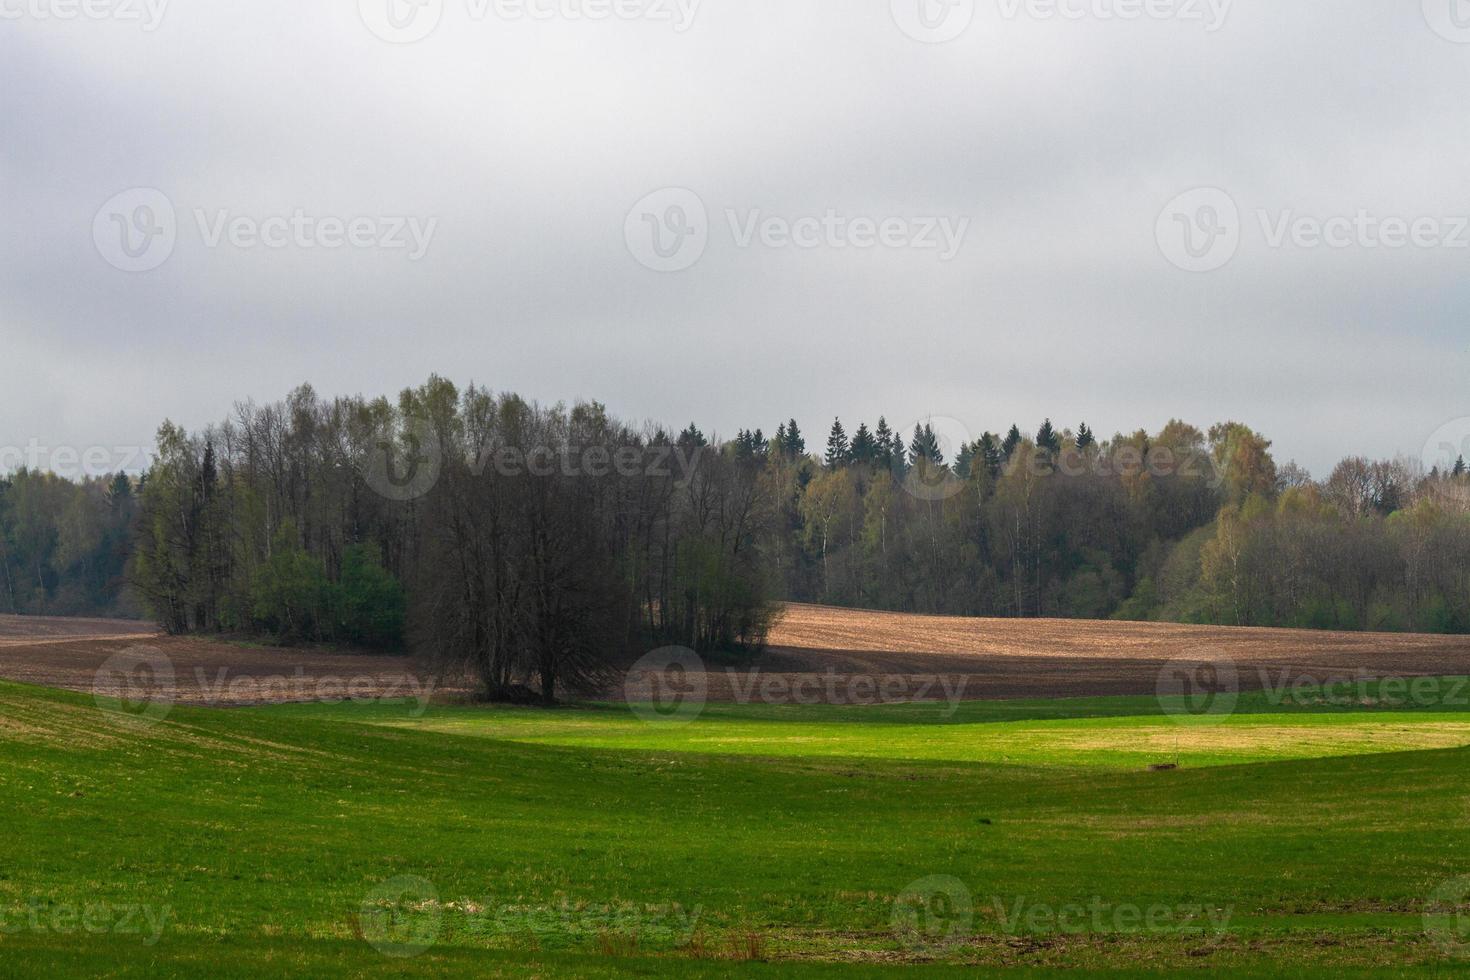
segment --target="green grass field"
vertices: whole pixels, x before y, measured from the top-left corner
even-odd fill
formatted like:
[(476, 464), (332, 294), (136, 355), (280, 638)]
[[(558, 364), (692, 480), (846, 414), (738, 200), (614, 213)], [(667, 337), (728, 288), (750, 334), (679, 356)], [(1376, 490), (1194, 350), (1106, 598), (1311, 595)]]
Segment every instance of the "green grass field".
[(1470, 872), (1470, 740), (1470, 711), (1379, 707), (1278, 709), (1255, 694), (1219, 723), (1176, 725), (1151, 697), (1038, 702), (832, 707), (711, 706), (689, 726), (648, 725), (622, 705), (551, 710), (436, 708), (416, 719), (403, 704), (300, 705), (228, 710), (177, 708), (153, 726), (99, 710), (89, 696), (0, 683), (0, 975), (623, 976), (873, 976), (916, 964), (921, 974), (974, 976), (976, 966), (1170, 973), (1205, 968), (1266, 975), (1461, 969), (1470, 943), (1456, 915), (1470, 910), (1454, 881)]

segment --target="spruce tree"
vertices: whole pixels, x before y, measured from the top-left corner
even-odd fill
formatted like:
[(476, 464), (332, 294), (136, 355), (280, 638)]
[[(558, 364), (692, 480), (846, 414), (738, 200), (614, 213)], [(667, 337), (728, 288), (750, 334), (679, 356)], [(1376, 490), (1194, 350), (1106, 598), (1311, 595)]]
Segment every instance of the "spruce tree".
[(891, 469), (898, 475), (902, 476), (907, 471), (907, 453), (902, 436), (894, 431), (890, 442), (889, 461)]
[(955, 475), (962, 479), (968, 479), (974, 462), (978, 457), (978, 442), (964, 444), (957, 454), (953, 468)]
[(887, 423), (885, 417), (881, 416), (874, 434), (874, 463), (881, 468), (891, 468), (893, 464), (893, 443), (894, 435)]
[(1001, 448), (1002, 454), (1005, 462), (1008, 462), (1023, 439), (1018, 426), (1013, 424), (1003, 442)]
[(742, 459), (762, 458), (766, 455), (767, 447), (763, 434), (759, 428), (753, 431), (747, 430), (740, 430), (736, 438), (736, 452), (738, 457)]
[(793, 418), (788, 421), (786, 428), (785, 453), (791, 459), (799, 459), (805, 455), (806, 445), (796, 420)]
[(995, 478), (999, 475), (1004, 458), (1000, 442), (997, 436), (987, 431), (982, 436), (979, 442), (979, 454), (990, 477)]
[(1036, 447), (1046, 450), (1049, 454), (1054, 455), (1060, 451), (1061, 441), (1048, 417), (1038, 431), (1036, 437)]
[(839, 419), (835, 419), (830, 431), (825, 458), (826, 465), (830, 468), (838, 468), (846, 465), (852, 461), (852, 455), (851, 448), (843, 426)]
[(875, 445), (873, 436), (865, 424), (861, 422), (852, 439), (850, 447), (850, 458), (854, 464), (862, 466), (871, 466), (875, 460)]
[(908, 452), (908, 460), (911, 465), (916, 465), (921, 460), (938, 465), (943, 465), (944, 461), (937, 437), (930, 424), (926, 423), (921, 426), (916, 424), (913, 437)]
[(1087, 424), (1084, 422), (1079, 425), (1078, 433), (1076, 439), (1076, 445), (1079, 450), (1085, 451), (1096, 444), (1096, 440), (1094, 434)]
[(677, 440), (677, 444), (682, 447), (706, 447), (708, 442), (704, 434), (700, 431), (695, 423), (691, 422), (687, 428), (680, 434)]

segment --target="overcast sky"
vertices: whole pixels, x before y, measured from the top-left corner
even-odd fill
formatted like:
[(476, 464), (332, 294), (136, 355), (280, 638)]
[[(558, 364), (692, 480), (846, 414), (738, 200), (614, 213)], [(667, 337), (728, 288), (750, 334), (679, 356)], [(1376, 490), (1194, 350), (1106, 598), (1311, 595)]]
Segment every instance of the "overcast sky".
[(237, 399), (274, 400), (308, 379), (324, 394), (392, 393), (435, 372), (548, 401), (598, 398), (619, 415), (732, 433), (797, 416), (815, 447), (832, 420), (951, 418), (972, 431), (1087, 421), (1102, 435), (1181, 418), (1248, 422), (1320, 477), (1345, 453), (1416, 455), (1438, 429), (1470, 414), (1470, 126), (1470, 2), (1442, 0), (1060, 0), (1067, 17), (1042, 0), (664, 0), (328, 0), (86, 0), (0, 0), (0, 447), (147, 444), (165, 416), (194, 428), (224, 417)]

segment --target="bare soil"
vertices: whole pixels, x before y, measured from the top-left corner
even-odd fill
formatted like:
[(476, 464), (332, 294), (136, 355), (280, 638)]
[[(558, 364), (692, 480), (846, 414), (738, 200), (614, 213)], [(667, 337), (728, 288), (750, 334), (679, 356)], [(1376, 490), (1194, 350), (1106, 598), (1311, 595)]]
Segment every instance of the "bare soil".
[(770, 651), (759, 661), (762, 669), (801, 675), (860, 674), (964, 678), (966, 699), (1155, 694), (1161, 672), (1170, 665), (1210, 661), (1234, 664), (1243, 691), (1305, 678), (1320, 682), (1345, 677), (1404, 677), (1470, 674), (1470, 637), (1415, 634), (1389, 634), (1100, 621), (991, 619), (903, 614), (792, 604), (770, 635)]
[[(1236, 669), (1241, 690), (1308, 679), (1470, 674), (1470, 638), (1407, 634), (1375, 634), (1088, 621), (985, 619), (910, 615), (793, 604), (771, 634), (769, 650), (746, 663), (737, 658), (711, 662), (704, 676), (710, 700), (766, 699), (851, 704), (901, 700), (988, 699), (1156, 693), (1161, 672), (1175, 662), (1226, 661)], [(354, 698), (411, 697), (432, 689), (438, 699), (463, 696), (464, 686), (433, 683), (421, 664), (408, 657), (356, 654), (308, 648), (278, 648), (159, 634), (151, 625), (133, 621), (0, 616), (0, 678), (87, 692), (114, 693), (120, 661), (161, 654), (173, 670), (166, 695), (177, 703), (227, 705)]]
[(167, 699), (172, 703), (227, 706), (280, 702), (409, 697), (438, 688), (410, 657), (332, 652), (309, 648), (264, 647), (195, 637), (171, 637), (157, 631), (151, 624), (132, 621), (0, 616), (0, 679), (116, 696), (127, 694), (122, 685), (138, 681), (139, 665), (167, 664), (173, 676), (148, 669), (149, 696)]

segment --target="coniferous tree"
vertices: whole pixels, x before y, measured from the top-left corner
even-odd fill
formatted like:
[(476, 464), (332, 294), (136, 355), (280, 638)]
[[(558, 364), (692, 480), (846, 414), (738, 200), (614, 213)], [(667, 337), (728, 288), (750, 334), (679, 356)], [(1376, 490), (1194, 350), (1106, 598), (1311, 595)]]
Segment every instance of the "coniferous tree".
[(846, 465), (852, 461), (852, 451), (844, 429), (839, 419), (835, 419), (830, 431), (825, 458), (826, 465), (830, 468), (838, 468)]
[(902, 436), (895, 431), (891, 438), (889, 454), (890, 467), (896, 474), (901, 475), (907, 470), (907, 451)]
[(879, 468), (890, 469), (894, 466), (893, 450), (894, 434), (883, 416), (881, 416), (874, 432), (874, 462)]
[(762, 431), (757, 429), (753, 431), (743, 429), (738, 433), (735, 443), (737, 456), (742, 459), (764, 459), (769, 448)]
[(1085, 451), (1096, 444), (1096, 440), (1094, 434), (1087, 424), (1084, 422), (1079, 425), (1076, 441), (1076, 445), (1079, 450)]
[(1465, 460), (1463, 454), (1457, 457), (1452, 475), (1455, 477), (1461, 477), (1465, 475), (1467, 469)]
[(1048, 417), (1037, 432), (1036, 439), (1037, 447), (1045, 450), (1053, 456), (1061, 450), (1061, 440)]
[(911, 465), (916, 465), (921, 460), (938, 465), (943, 465), (944, 461), (937, 437), (930, 424), (926, 423), (921, 426), (916, 424), (913, 437), (908, 452), (908, 460)]
[(1015, 451), (1023, 440), (1021, 433), (1017, 425), (1013, 424), (1003, 442), (1001, 447), (1001, 451), (1005, 462), (1009, 462)]
[(955, 474), (961, 479), (968, 479), (973, 463), (978, 457), (978, 442), (974, 443), (967, 443), (962, 446), (957, 454), (953, 467)]
[(864, 422), (860, 424), (852, 439), (850, 447), (850, 455), (852, 463), (862, 466), (871, 466), (875, 461), (875, 454), (876, 448), (873, 436)]
[(1004, 457), (999, 438), (987, 431), (982, 436), (978, 444), (978, 455), (983, 462), (989, 476), (993, 479), (999, 475), (1004, 461)]
[(785, 430), (785, 439), (783, 447), (786, 456), (794, 460), (799, 459), (806, 454), (806, 446), (797, 421), (793, 418), (788, 421)]
[(708, 446), (708, 440), (692, 421), (689, 426), (678, 437), (677, 444), (683, 447), (693, 447), (702, 448)]

